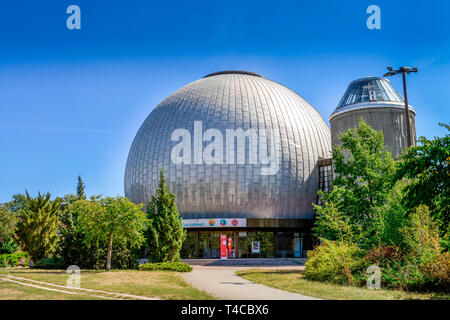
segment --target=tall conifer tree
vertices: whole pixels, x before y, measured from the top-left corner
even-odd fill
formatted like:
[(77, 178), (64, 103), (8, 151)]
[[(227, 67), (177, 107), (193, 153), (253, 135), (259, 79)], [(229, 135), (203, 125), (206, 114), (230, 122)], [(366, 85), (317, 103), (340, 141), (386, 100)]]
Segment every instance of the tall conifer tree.
[(169, 191), (165, 179), (163, 170), (161, 170), (159, 186), (155, 196), (153, 196), (147, 208), (148, 219), (150, 220), (147, 234), (149, 254), (149, 260), (153, 262), (157, 262), (176, 261), (180, 259), (180, 252), (182, 244), (186, 236), (185, 230), (183, 230), (182, 223), (176, 204), (176, 197), (174, 193)]
[(33, 198), (26, 192), (27, 201), (23, 209), (20, 210), (21, 221), (18, 225), (17, 231), (17, 235), (21, 244), (25, 251), (29, 253), (31, 258), (36, 261), (42, 258), (49, 257), (55, 252), (58, 241), (57, 231), (60, 226), (58, 215), (60, 208), (60, 200), (50, 200), (50, 193), (43, 195), (38, 192), (38, 197)]
[(78, 176), (77, 191), (77, 196), (78, 200), (85, 200), (86, 198), (85, 189), (84, 191), (85, 185), (81, 177), (81, 175)]

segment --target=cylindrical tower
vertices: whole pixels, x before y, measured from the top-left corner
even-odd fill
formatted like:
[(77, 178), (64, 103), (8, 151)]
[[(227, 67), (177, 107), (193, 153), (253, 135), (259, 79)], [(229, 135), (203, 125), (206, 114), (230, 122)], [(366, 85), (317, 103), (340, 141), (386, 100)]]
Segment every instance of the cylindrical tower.
[[(330, 117), (332, 144), (337, 146), (339, 134), (357, 126), (361, 117), (374, 129), (378, 131), (382, 130), (384, 137), (384, 142), (390, 149), (393, 157), (397, 157), (407, 145), (407, 127), (405, 121), (405, 104), (403, 98), (392, 86), (388, 79), (381, 77), (365, 77), (351, 82), (337, 107)], [(412, 106), (409, 105), (409, 111), (412, 144), (416, 145), (415, 118), (415, 112)]]

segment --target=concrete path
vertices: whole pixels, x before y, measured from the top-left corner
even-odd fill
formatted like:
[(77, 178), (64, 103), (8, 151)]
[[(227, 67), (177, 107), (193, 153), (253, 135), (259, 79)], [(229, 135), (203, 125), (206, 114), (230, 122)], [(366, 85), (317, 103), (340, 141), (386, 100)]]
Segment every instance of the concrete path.
[[(316, 298), (310, 297), (273, 288), (252, 282), (237, 276), (235, 272), (244, 269), (255, 268), (255, 266), (250, 267), (222, 266), (193, 266), (193, 271), (189, 273), (181, 273), (183, 278), (197, 288), (205, 291), (219, 298), (227, 300), (319, 300)], [(293, 267), (271, 267), (263, 266), (257, 268), (272, 269), (303, 269), (305, 266)]]

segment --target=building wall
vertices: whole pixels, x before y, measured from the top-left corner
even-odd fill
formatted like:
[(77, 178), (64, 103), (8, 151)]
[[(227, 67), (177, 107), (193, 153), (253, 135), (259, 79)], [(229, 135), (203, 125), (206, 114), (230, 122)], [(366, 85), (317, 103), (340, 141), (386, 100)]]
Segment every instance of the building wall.
[[(406, 125), (404, 115), (404, 109), (392, 107), (381, 107), (377, 108), (356, 109), (332, 116), (330, 120), (331, 129), (332, 145), (337, 145), (339, 142), (338, 137), (340, 133), (346, 131), (351, 128), (357, 127), (360, 117), (361, 117), (375, 130), (383, 132), (385, 144), (390, 148), (393, 157), (397, 157), (406, 146)], [(415, 116), (411, 109), (409, 113), (413, 145), (417, 144), (416, 143)]]

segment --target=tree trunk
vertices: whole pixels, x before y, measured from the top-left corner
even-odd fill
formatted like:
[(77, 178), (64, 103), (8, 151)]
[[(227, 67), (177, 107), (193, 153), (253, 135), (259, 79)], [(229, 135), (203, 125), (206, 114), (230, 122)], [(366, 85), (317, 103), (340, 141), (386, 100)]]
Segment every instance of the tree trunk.
[(341, 248), (342, 246), (343, 262), (344, 270), (346, 274), (348, 286), (352, 284), (351, 271), (349, 267), (347, 266), (347, 262), (344, 245), (344, 244), (343, 240), (340, 244)]
[(106, 267), (109, 272), (111, 269), (111, 263), (112, 249), (113, 237), (113, 233), (111, 232), (109, 236), (108, 242), (107, 257), (107, 263)]

